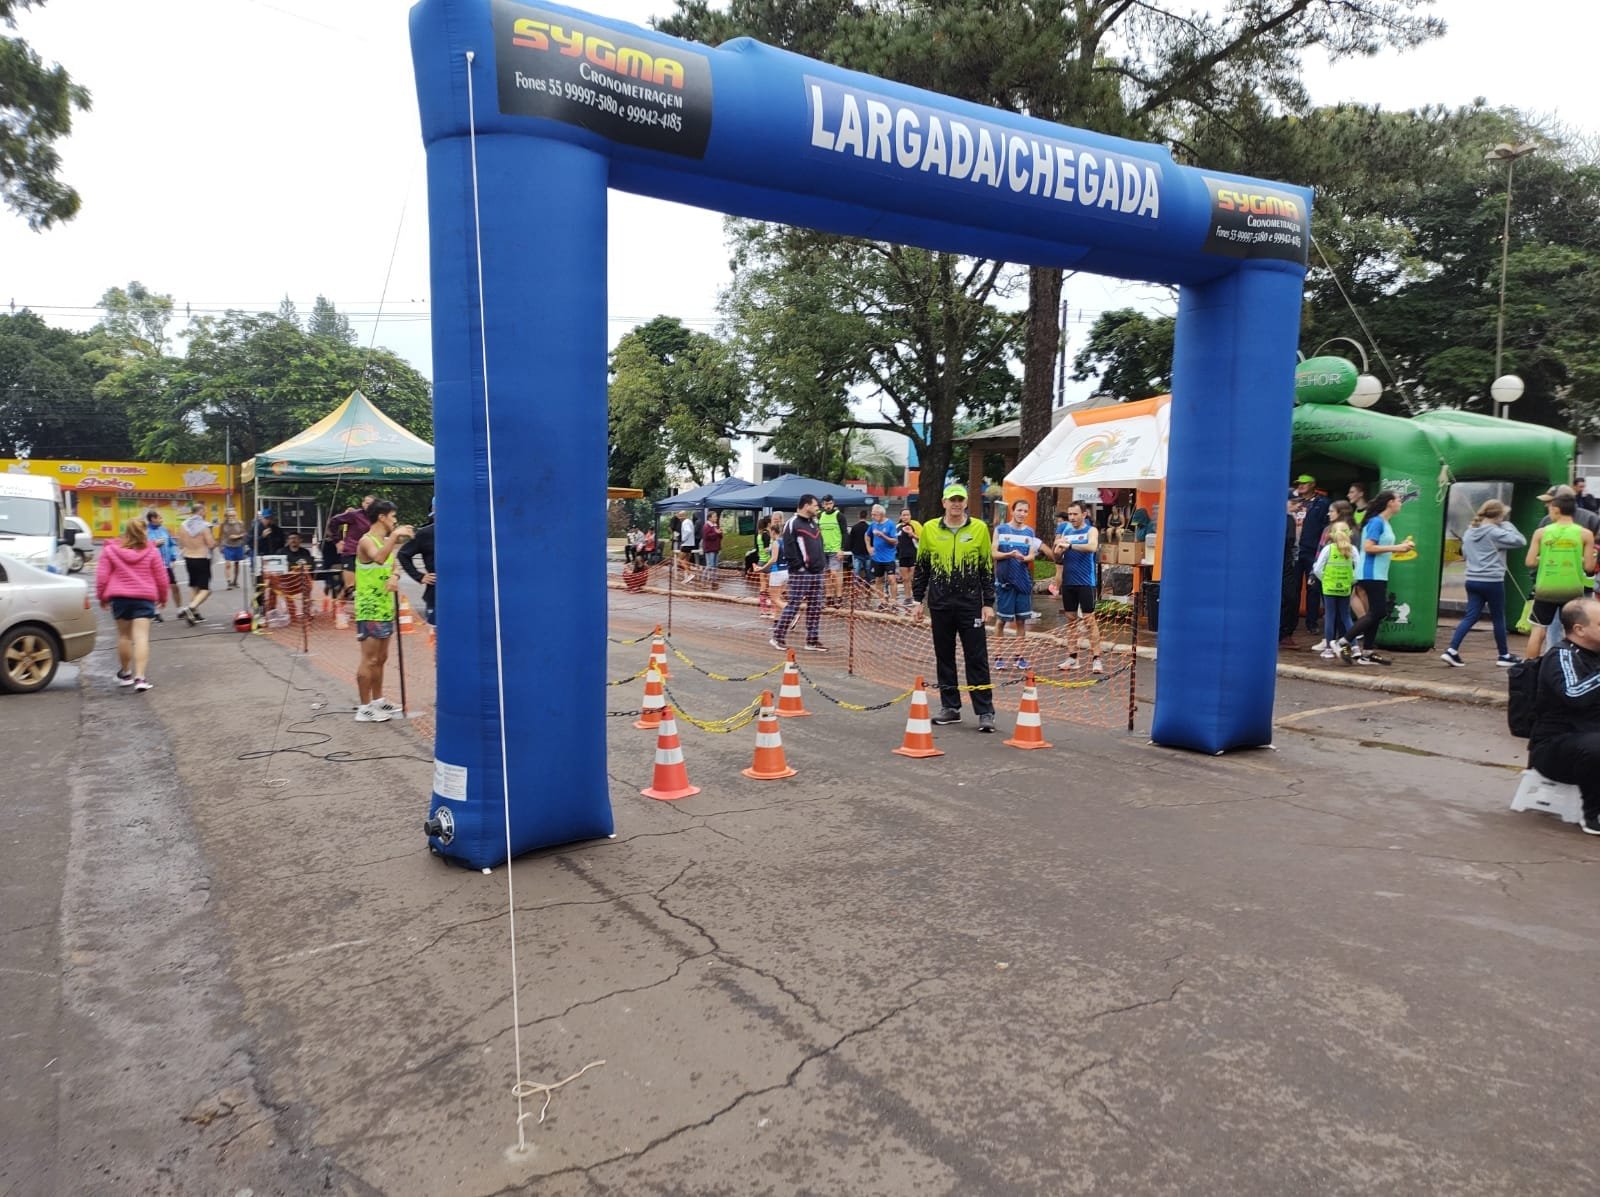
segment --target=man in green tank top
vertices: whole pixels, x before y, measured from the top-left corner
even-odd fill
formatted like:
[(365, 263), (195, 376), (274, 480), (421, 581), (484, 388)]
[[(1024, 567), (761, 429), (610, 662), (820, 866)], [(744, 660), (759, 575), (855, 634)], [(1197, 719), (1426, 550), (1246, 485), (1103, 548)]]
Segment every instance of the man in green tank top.
[(1536, 570), (1527, 654), (1531, 659), (1543, 651), (1548, 630), (1565, 602), (1584, 595), (1585, 575), (1594, 573), (1596, 566), (1596, 545), (1594, 533), (1575, 523), (1576, 497), (1569, 488), (1544, 495), (1551, 522), (1536, 531), (1528, 549), (1525, 565)]
[(824, 582), (824, 598), (829, 605), (836, 605), (843, 595), (843, 569), (845, 557), (845, 537), (847, 529), (843, 512), (835, 507), (832, 494), (822, 496), (822, 509), (817, 518), (817, 523), (827, 564)]
[(398, 582), (394, 567), (395, 550), (415, 534), (409, 525), (399, 525), (394, 503), (380, 499), (370, 506), (371, 528), (358, 540), (355, 568), (355, 628), (361, 656), (356, 675), (359, 699), (355, 722), (386, 722), (402, 708), (381, 696), (390, 640), (395, 632)]

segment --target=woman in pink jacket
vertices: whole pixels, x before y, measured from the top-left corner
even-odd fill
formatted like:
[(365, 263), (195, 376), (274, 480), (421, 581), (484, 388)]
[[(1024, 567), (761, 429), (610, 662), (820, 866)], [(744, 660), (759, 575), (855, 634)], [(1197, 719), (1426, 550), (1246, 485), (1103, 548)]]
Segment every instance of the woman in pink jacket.
[(140, 518), (126, 521), (121, 539), (105, 546), (99, 554), (96, 571), (96, 592), (102, 608), (109, 608), (117, 624), (119, 669), (116, 675), (118, 684), (142, 692), (152, 688), (146, 677), (149, 649), (149, 628), (158, 608), (167, 600), (169, 585), (166, 569), (159, 550), (149, 543), (145, 522)]

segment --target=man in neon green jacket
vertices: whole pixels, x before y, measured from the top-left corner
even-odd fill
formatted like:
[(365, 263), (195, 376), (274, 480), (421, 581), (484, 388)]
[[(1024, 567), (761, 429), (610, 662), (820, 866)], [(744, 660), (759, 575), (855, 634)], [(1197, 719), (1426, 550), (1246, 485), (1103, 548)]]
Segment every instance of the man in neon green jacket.
[(961, 641), (966, 677), (980, 733), (996, 730), (985, 626), (993, 616), (995, 593), (991, 538), (987, 526), (967, 513), (968, 490), (957, 482), (946, 487), (943, 493), (944, 518), (924, 524), (913, 574), (913, 593), (918, 621), (924, 617), (923, 601), (931, 624), (942, 710), (931, 720), (936, 724), (954, 724), (961, 719), (961, 702), (955, 658), (956, 640)]

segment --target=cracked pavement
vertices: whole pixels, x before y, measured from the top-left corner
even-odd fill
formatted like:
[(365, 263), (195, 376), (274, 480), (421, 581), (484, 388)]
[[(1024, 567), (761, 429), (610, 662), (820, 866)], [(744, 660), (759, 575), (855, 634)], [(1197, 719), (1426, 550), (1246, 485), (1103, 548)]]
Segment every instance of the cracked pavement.
[[(406, 728), (313, 717), (312, 701), (344, 701), (341, 687), (262, 643), (214, 633), (173, 652), (143, 710), (170, 743), (182, 821), (162, 829), (206, 888), (179, 908), (219, 941), (198, 962), (228, 1000), (202, 1012), (179, 1010), (174, 1029), (219, 1041), (207, 1081), (244, 1080), (247, 1100), (207, 1125), (181, 1119), (207, 1096), (197, 1079), (146, 1112), (186, 1155), (150, 1153), (150, 1182), (125, 1152), (109, 1192), (176, 1191), (197, 1159), (259, 1192), (292, 1191), (313, 1164), (319, 1191), (398, 1194), (976, 1194), (1593, 1193), (1600, 1185), (1587, 1137), (1596, 1115), (1599, 935), (1584, 921), (1600, 845), (1543, 816), (1507, 812), (1521, 757), (1499, 710), (1280, 681), (1278, 749), (1210, 758), (1151, 747), (1144, 736), (1049, 723), (1054, 750), (1021, 754), (967, 728), (938, 729), (943, 758), (896, 758), (904, 709), (857, 716), (827, 706), (780, 729), (796, 779), (759, 785), (741, 777), (754, 735), (711, 736), (680, 725), (696, 798), (665, 804), (643, 799), (655, 742), (618, 718), (608, 728), (617, 838), (530, 854), (512, 866), (519, 987), (513, 1002), (506, 869), (483, 877), (425, 853), (426, 750)], [(152, 1032), (123, 1008), (162, 993), (160, 971), (114, 970), (105, 941), (78, 974), (115, 979), (72, 996), (124, 1031), (117, 1058), (133, 1060)], [(526, 1154), (513, 1153), (519, 1037), (522, 1080), (548, 1083), (605, 1060), (554, 1093), (543, 1123), (532, 1099)], [(700, 711), (735, 710), (749, 689), (690, 674), (673, 683)], [(77, 908), (114, 907), (80, 866)], [(725, 673), (746, 665), (706, 642), (693, 655)], [(559, 732), (530, 707), (524, 729), (560, 751)], [(882, 691), (830, 676), (829, 692), (864, 702)], [(328, 736), (310, 756), (274, 720)], [(638, 649), (613, 649), (610, 677), (630, 673)], [(89, 673), (85, 700), (104, 705), (108, 680)], [(8, 933), (37, 935), (37, 910)]]

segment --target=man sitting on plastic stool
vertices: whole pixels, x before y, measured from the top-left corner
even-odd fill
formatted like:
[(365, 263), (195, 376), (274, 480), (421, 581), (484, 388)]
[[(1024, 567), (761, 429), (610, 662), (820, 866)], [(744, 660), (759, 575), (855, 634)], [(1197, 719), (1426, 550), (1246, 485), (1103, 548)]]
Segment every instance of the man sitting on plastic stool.
[(1558, 612), (1566, 642), (1545, 653), (1540, 665), (1534, 723), (1530, 737), (1529, 767), (1553, 781), (1579, 786), (1583, 811), (1580, 827), (1587, 834), (1600, 836), (1600, 601), (1589, 597), (1569, 600)]

